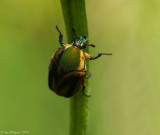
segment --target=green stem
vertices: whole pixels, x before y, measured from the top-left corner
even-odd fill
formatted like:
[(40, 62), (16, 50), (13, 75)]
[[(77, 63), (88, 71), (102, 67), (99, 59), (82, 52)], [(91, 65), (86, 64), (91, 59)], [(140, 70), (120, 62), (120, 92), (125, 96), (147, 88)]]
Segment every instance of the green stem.
[[(87, 21), (85, 7), (85, 1), (83, 0), (61, 0), (62, 10), (63, 10), (64, 20), (66, 28), (68, 43), (72, 43), (74, 38), (73, 31), (72, 33), (72, 28), (74, 28), (75, 29), (78, 36), (80, 35), (84, 35), (88, 38), (88, 34)], [(89, 98), (83, 95), (82, 91), (79, 91), (75, 96), (71, 98), (71, 102), (70, 127), (70, 135), (87, 135), (88, 127), (88, 115), (89, 111), (88, 108), (88, 104)], [(87, 80), (85, 80), (86, 87), (85, 92), (86, 93), (88, 93), (89, 89), (89, 85)], [(89, 62), (87, 59), (86, 62), (87, 69), (89, 69)], [(89, 48), (85, 49), (85, 52), (89, 53)], [(88, 70), (87, 71), (88, 73)]]

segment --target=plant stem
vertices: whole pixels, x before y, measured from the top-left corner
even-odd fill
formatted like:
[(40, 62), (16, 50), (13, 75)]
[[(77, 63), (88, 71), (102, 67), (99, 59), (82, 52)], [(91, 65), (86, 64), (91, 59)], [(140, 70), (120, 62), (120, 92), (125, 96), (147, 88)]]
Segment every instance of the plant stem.
[[(76, 29), (75, 30), (77, 35), (84, 35), (88, 38), (88, 34), (87, 21), (85, 7), (85, 1), (83, 0), (61, 0), (61, 3), (63, 12), (64, 20), (66, 28), (68, 43), (72, 43), (74, 38), (74, 33), (73, 35), (72, 28)], [(87, 135), (88, 129), (88, 113), (89, 115), (88, 104), (89, 98), (83, 95), (82, 91), (79, 91), (75, 96), (71, 98), (70, 123), (70, 135)], [(86, 87), (85, 92), (86, 93), (88, 93), (89, 89), (89, 85), (87, 80), (85, 80)], [(89, 70), (89, 62), (90, 61), (86, 60), (87, 73)], [(89, 53), (89, 49), (88, 48), (84, 50), (85, 52)]]

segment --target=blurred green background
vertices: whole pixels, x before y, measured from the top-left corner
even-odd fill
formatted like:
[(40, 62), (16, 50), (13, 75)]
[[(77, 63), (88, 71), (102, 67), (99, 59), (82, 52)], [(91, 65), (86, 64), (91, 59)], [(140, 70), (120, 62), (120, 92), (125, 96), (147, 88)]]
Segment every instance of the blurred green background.
[[(90, 135), (160, 135), (160, 65), (159, 61), (160, 55), (160, 0), (87, 0), (86, 4), (90, 39), (90, 43), (94, 43), (97, 48), (90, 48), (90, 54), (94, 55), (98, 52), (112, 52), (113, 56), (104, 56), (97, 60), (90, 62), (90, 71), (92, 74), (90, 81), (90, 87), (92, 92), (92, 96), (90, 100)], [(66, 43), (66, 36), (60, 1), (56, 0), (0, 0), (0, 91), (0, 131), (28, 131), (32, 135), (67, 135), (69, 131), (69, 99), (57, 96), (56, 94), (49, 90), (47, 83), (48, 67), (52, 53), (56, 51), (59, 46), (58, 39), (58, 33), (55, 28), (57, 24), (62, 32)]]

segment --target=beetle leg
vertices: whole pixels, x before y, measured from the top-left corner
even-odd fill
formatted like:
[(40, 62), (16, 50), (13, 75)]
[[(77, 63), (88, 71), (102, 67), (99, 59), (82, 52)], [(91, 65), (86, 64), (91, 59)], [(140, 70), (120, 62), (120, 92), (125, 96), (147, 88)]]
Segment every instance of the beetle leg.
[(58, 30), (59, 34), (59, 42), (62, 47), (64, 45), (63, 40), (63, 36), (61, 32), (60, 31), (56, 25), (56, 29)]
[(88, 60), (93, 60), (98, 58), (103, 55), (112, 55), (112, 53), (98, 53), (96, 56), (92, 57), (88, 54), (86, 53), (84, 53), (85, 58), (90, 59)]
[(83, 95), (87, 97), (91, 97), (90, 93), (89, 95), (85, 93), (85, 88), (86, 88), (84, 80), (83, 79), (82, 84), (83, 88), (82, 89)]
[(88, 76), (85, 76), (86, 79), (89, 79), (92, 75), (90, 72)]

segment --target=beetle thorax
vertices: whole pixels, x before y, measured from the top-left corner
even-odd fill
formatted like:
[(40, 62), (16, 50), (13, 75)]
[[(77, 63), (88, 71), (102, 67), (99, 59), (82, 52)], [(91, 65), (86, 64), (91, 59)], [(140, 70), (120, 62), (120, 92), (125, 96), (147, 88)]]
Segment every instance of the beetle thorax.
[(75, 70), (82, 70), (84, 67), (84, 60), (82, 60), (82, 56), (84, 59), (84, 56), (83, 51), (76, 47), (72, 45), (68, 45), (64, 51), (60, 59), (60, 62), (59, 62), (61, 69), (65, 72), (69, 72)]
[(80, 36), (79, 38), (75, 38), (74, 43), (73, 41), (73, 45), (79, 48), (79, 49), (83, 49), (88, 39), (84, 36)]

